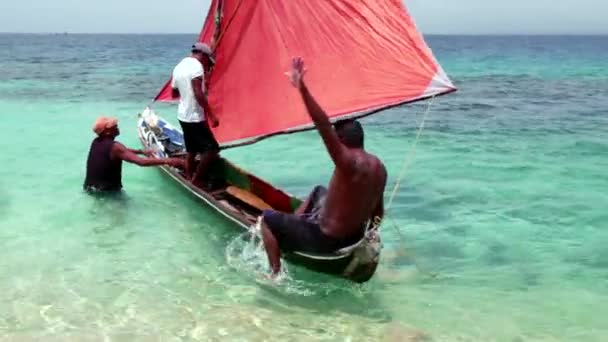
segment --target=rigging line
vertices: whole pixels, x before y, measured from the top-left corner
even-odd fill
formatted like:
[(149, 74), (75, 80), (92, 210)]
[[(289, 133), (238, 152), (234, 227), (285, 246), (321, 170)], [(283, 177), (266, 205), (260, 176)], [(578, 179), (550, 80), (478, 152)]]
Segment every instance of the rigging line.
[(224, 15), (223, 11), (224, 4), (224, 0), (218, 0), (218, 4), (216, 10), (216, 12), (214, 17), (215, 31), (212, 38), (214, 45), (217, 40), (219, 36), (219, 35), (222, 31), (222, 27)]
[(395, 185), (389, 198), (388, 204), (386, 207), (388, 211), (391, 207), (396, 194), (399, 188), (411, 161), (416, 152), (416, 148), (425, 124), (428, 115), (435, 98), (434, 95), (431, 99), (423, 116), (422, 121), (418, 129), (414, 143), (406, 155), (399, 175), (396, 180)]
[[(214, 53), (218, 46), (234, 19), (244, 0), (240, 0), (231, 16), (221, 32), (219, 36), (215, 42), (214, 40), (213, 49)], [(155, 100), (154, 99), (146, 106), (150, 108), (155, 101)], [(223, 12), (223, 1), (222, 4), (222, 11)], [(220, 15), (223, 17), (223, 13)]]
[[(436, 96), (432, 96), (426, 110), (423, 115), (423, 117), (418, 129), (414, 143), (406, 155), (400, 172), (397, 178), (388, 202), (386, 209), (387, 213), (390, 209), (397, 192), (401, 185), (401, 183), (405, 176), (407, 170), (415, 154), (417, 145), (423, 130), (427, 118)], [(402, 246), (406, 249), (404, 237), (399, 227), (391, 215), (385, 214), (389, 219), (398, 236)], [(419, 272), (428, 274), (435, 279), (439, 273), (426, 271), (419, 265), (413, 252), (409, 252), (413, 261)]]
[[(213, 49), (216, 50), (218, 46), (234, 19), (244, 0), (240, 0), (230, 18), (221, 32), (219, 36), (215, 42), (214, 41), (214, 45)], [(223, 7), (222, 10), (223, 12)]]

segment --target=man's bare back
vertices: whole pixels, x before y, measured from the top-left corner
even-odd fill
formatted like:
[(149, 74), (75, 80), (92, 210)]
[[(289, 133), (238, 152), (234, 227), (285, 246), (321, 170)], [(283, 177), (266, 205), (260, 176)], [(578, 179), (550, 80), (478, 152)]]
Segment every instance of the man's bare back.
[(361, 233), (366, 223), (376, 215), (381, 216), (383, 201), (383, 195), (387, 177), (387, 172), (382, 162), (376, 157), (362, 150), (349, 150), (348, 153), (352, 155), (354, 165), (352, 169), (341, 170), (337, 167), (334, 171), (329, 187), (326, 201), (321, 218), (321, 229), (327, 235), (338, 238), (347, 238)]

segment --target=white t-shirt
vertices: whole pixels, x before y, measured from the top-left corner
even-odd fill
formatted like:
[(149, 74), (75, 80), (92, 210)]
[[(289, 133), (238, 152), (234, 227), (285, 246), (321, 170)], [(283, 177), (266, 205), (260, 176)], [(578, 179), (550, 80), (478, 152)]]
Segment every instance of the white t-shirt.
[(180, 97), (180, 102), (178, 108), (178, 120), (185, 122), (199, 122), (204, 121), (205, 117), (203, 108), (198, 104), (193, 91), (191, 82), (194, 78), (201, 77), (203, 78), (202, 89), (204, 93), (204, 70), (202, 64), (196, 59), (192, 57), (186, 57), (175, 67), (173, 71), (171, 87), (179, 89)]

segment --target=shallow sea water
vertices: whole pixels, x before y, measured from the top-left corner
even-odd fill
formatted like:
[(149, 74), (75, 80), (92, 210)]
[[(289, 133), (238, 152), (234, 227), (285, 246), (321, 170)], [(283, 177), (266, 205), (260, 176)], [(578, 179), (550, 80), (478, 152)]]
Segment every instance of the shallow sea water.
[[(360, 287), (288, 264), (290, 278), (281, 286), (272, 286), (238, 264), (228, 250), (242, 232), (225, 219), (200, 204), (156, 170), (124, 165), (125, 198), (93, 198), (81, 192), (87, 150), (92, 136), (89, 128), (96, 116), (105, 113), (120, 117), (122, 143), (138, 148), (135, 130), (136, 116), (159, 89), (193, 36), (0, 35), (0, 114), (3, 118), (0, 164), (0, 341), (93, 341), (259, 341), (263, 340), (360, 341), (490, 341), (606, 341), (608, 332), (604, 317), (608, 314), (608, 175), (608, 74), (606, 37), (428, 37), (429, 44), (461, 91), (435, 101), (403, 184), (389, 213), (399, 228), (402, 238), (390, 223), (383, 227), (384, 252), (380, 268), (372, 281)], [(332, 166), (316, 133), (311, 132), (273, 138), (252, 146), (225, 151), (225, 157), (296, 195), (304, 196), (314, 184), (327, 184)], [(368, 148), (385, 160), (392, 184), (413, 141), (426, 103), (394, 109), (364, 120)], [(158, 111), (175, 122), (175, 108), (159, 104)]]

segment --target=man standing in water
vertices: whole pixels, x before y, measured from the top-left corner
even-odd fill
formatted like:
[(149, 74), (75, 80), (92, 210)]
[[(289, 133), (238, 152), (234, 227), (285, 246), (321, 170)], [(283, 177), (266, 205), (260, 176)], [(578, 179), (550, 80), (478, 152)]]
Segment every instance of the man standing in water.
[(125, 161), (144, 167), (162, 165), (168, 165), (176, 167), (183, 167), (184, 163), (183, 159), (173, 158), (160, 159), (152, 158), (140, 158), (138, 154), (152, 155), (152, 151), (133, 150), (114, 140), (120, 133), (117, 119), (106, 117), (99, 117), (95, 122), (93, 130), (98, 136), (92, 141), (88, 157), (86, 169), (86, 176), (83, 187), (86, 191), (95, 192), (119, 192), (122, 188), (122, 162)]
[[(201, 43), (195, 43), (191, 49), (191, 56), (185, 58), (174, 68), (172, 78), (172, 94), (174, 98), (180, 97), (177, 117), (182, 128), (187, 155), (186, 165), (185, 169), (187, 178), (194, 182), (205, 173), (206, 169), (219, 155), (219, 146), (208, 125), (214, 128), (220, 123), (211, 110), (204, 91), (205, 87), (205, 70), (209, 70), (215, 62), (211, 50), (207, 44)], [(193, 171), (196, 154), (202, 155), (197, 168)]]
[(292, 251), (330, 253), (353, 244), (363, 237), (367, 223), (372, 219), (378, 225), (384, 214), (383, 195), (387, 178), (387, 173), (384, 165), (378, 158), (364, 150), (364, 133), (360, 123), (354, 120), (347, 120), (337, 123), (333, 128), (326, 114), (309, 92), (303, 80), (305, 72), (303, 60), (299, 57), (292, 60), (292, 68), (289, 77), (293, 85), (299, 90), (309, 114), (323, 140), (335, 167), (328, 189), (318, 185), (293, 215), (270, 210), (264, 212), (262, 223), (262, 235), (266, 251), (274, 278), (280, 271), (280, 259), (281, 251)]

